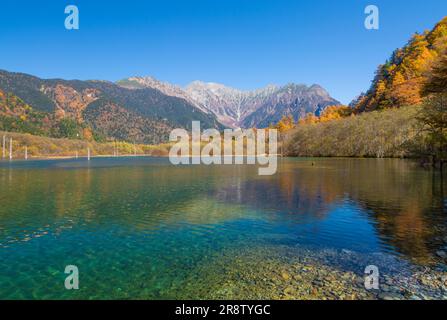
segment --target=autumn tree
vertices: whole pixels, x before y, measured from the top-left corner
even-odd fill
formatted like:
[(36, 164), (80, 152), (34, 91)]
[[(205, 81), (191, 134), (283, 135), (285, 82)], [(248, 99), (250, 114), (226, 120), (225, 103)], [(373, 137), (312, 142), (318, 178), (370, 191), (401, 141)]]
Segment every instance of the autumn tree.
[(295, 123), (294, 119), (292, 115), (286, 115), (288, 116), (283, 116), (281, 120), (277, 123), (276, 128), (277, 129), (282, 133), (290, 130), (294, 128), (295, 127)]
[(319, 120), (317, 116), (314, 115), (316, 114), (311, 113), (307, 113), (305, 117), (301, 118), (298, 123), (299, 125), (314, 124), (319, 122)]
[(431, 158), (432, 163), (435, 167), (439, 165), (441, 169), (447, 160), (447, 93), (441, 93), (437, 94), (433, 94), (425, 98), (422, 108), (417, 118), (423, 124), (423, 131), (427, 134), (425, 135), (426, 151)]
[(340, 105), (336, 105), (334, 106), (330, 106), (326, 107), (319, 117), (319, 122), (324, 122), (336, 120), (346, 117), (352, 114), (353, 109), (347, 106)]
[(86, 127), (87, 128), (83, 128), (82, 135), (84, 139), (88, 141), (92, 141), (94, 140), (94, 136), (92, 131), (91, 129)]
[(416, 126), (417, 122), (415, 118), (420, 107), (405, 107), (398, 109), (389, 109), (364, 113), (360, 115), (345, 117), (337, 120), (317, 123), (310, 125), (299, 125), (288, 136), (284, 143), (284, 154), (291, 156), (342, 157), (403, 157), (411, 155), (404, 146), (406, 142), (413, 139), (417, 133)]
[(395, 50), (391, 56), (384, 64), (379, 66), (371, 86), (365, 96), (358, 100), (355, 104), (355, 109), (357, 113), (395, 107), (400, 107), (410, 105), (420, 105), (422, 102), (421, 89), (426, 79), (427, 71), (440, 54), (447, 46), (447, 18), (445, 18), (434, 27), (432, 31), (427, 31), (421, 34), (415, 34), (406, 45), (402, 48)]
[(423, 129), (426, 133), (427, 150), (432, 159), (433, 165), (439, 165), (442, 170), (444, 164), (447, 160), (447, 50), (433, 66), (427, 81), (422, 88), (421, 93), (425, 97), (422, 109), (417, 119), (423, 124)]
[(433, 94), (445, 93), (447, 90), (447, 50), (439, 57), (437, 62), (434, 64), (429, 73), (427, 81), (424, 85), (421, 92), (423, 96), (427, 96)]
[(309, 113), (304, 117), (298, 121), (298, 125), (306, 125), (319, 123), (323, 122), (327, 122), (344, 118), (352, 114), (354, 110), (350, 107), (341, 105), (332, 105), (334, 106), (329, 106), (325, 108), (323, 112), (318, 116), (312, 113)]

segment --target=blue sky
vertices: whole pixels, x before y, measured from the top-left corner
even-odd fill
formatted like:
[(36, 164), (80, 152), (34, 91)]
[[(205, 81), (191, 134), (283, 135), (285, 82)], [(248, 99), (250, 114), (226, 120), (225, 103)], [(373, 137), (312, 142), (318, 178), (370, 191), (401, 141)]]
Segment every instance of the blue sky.
[[(212, 81), (243, 89), (252, 89), (271, 84), (284, 84), (291, 82), (322, 85), (336, 98), (346, 103), (368, 88), (377, 66), (388, 58), (394, 49), (403, 45), (414, 32), (432, 28), (436, 22), (447, 15), (447, 1), (443, 0), (243, 0), (140, 0), (114, 1), (70, 0), (38, 1), (2, 0), (0, 11), (0, 69), (28, 73), (46, 78), (117, 80), (134, 75), (150, 75), (162, 80), (184, 85), (194, 80)], [(380, 31), (369, 31), (364, 28), (364, 8), (369, 4), (376, 4), (380, 10)], [(80, 30), (70, 32), (64, 28), (65, 5), (76, 4), (80, 11)]]

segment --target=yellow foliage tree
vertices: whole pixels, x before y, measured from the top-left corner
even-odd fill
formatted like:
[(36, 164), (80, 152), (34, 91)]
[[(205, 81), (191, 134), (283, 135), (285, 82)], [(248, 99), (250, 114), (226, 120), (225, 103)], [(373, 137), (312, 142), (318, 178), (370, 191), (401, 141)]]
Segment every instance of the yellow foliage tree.
[(83, 138), (88, 141), (93, 141), (93, 134), (91, 129), (89, 128), (84, 128), (83, 131)]
[(308, 113), (305, 117), (299, 120), (298, 124), (301, 125), (310, 124), (314, 124), (318, 122), (319, 122), (319, 120), (317, 116), (316, 116), (312, 113)]
[(294, 128), (295, 127), (295, 123), (294, 119), (292, 115), (286, 115), (288, 116), (283, 116), (282, 118), (277, 124), (275, 128), (279, 130), (281, 133), (284, 132), (288, 131)]
[(422, 103), (420, 92), (432, 64), (447, 45), (447, 16), (431, 30), (420, 34), (415, 34), (404, 47), (395, 51), (387, 62), (379, 67), (372, 85), (364, 98), (358, 101), (355, 107), (356, 112), (369, 111), (386, 108), (395, 107), (400, 107), (408, 105), (418, 105)]
[(352, 108), (351, 108), (347, 106), (340, 105), (336, 105), (334, 106), (330, 106), (326, 107), (324, 111), (322, 113), (319, 118), (319, 122), (326, 122), (340, 119), (348, 116), (352, 114)]

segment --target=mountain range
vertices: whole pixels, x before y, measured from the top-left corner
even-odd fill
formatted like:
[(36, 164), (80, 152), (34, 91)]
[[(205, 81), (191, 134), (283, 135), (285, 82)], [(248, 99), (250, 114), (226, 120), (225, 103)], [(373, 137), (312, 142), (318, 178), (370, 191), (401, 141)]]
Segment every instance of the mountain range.
[(120, 140), (132, 142), (153, 144), (167, 141), (171, 130), (175, 128), (191, 129), (191, 121), (200, 121), (203, 128), (216, 128), (221, 130), (227, 127), (262, 128), (278, 122), (283, 116), (292, 115), (297, 120), (309, 113), (317, 114), (330, 105), (339, 105), (338, 101), (334, 99), (321, 87), (317, 85), (308, 86), (293, 84), (282, 86), (270, 85), (261, 89), (250, 91), (244, 91), (228, 87), (221, 84), (196, 81), (183, 88), (178, 86), (160, 81), (151, 77), (132, 77), (116, 82), (93, 80), (89, 81), (54, 79), (44, 79), (21, 73), (16, 73), (0, 70), (0, 130), (25, 132), (56, 137), (91, 139), (98, 140)]
[(200, 110), (215, 115), (219, 122), (229, 127), (236, 127), (249, 128), (253, 127), (260, 128), (267, 127), (271, 124), (275, 124), (284, 116), (292, 115), (297, 120), (309, 113), (318, 114), (328, 106), (341, 104), (340, 102), (332, 98), (327, 91), (318, 85), (309, 86), (296, 84), (288, 84), (284, 86), (269, 85), (264, 88), (251, 91), (243, 91), (220, 84), (195, 81), (184, 88), (157, 80), (151, 77), (133, 77), (118, 82), (119, 85), (129, 89), (137, 90), (143, 88), (157, 89), (167, 95), (183, 98)]

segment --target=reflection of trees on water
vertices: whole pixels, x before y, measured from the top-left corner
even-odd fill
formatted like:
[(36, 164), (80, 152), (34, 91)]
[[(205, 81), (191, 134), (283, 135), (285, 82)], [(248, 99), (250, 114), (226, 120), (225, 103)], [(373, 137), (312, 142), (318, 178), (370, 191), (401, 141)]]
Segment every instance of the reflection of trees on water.
[(315, 185), (313, 180), (308, 184), (303, 185), (296, 180), (296, 176), (290, 174), (278, 173), (278, 176), (268, 179), (254, 177), (239, 183), (243, 184), (238, 186), (228, 184), (216, 190), (214, 197), (219, 201), (244, 205), (250, 208), (256, 209), (265, 214), (263, 218), (270, 220), (279, 219), (281, 220), (288, 219), (292, 222), (320, 219), (324, 219), (328, 212), (327, 204), (332, 202), (334, 199), (325, 185)]
[[(447, 235), (447, 228), (443, 206), (444, 198), (443, 194), (437, 191), (442, 185), (437, 178), (433, 179), (431, 172), (421, 169), (417, 165), (407, 161), (391, 160), (359, 162), (358, 168), (353, 168), (358, 171), (359, 179), (349, 181), (355, 182), (349, 186), (349, 190), (356, 190), (356, 194), (351, 197), (365, 208), (368, 215), (375, 225), (381, 239), (386, 243), (391, 245), (399, 252), (422, 263), (428, 263), (442, 243), (442, 239)], [(367, 184), (362, 182), (368, 180)]]
[[(260, 208), (272, 213), (271, 219), (275, 219), (274, 214), (279, 212), (287, 214), (281, 216), (281, 220), (288, 217), (297, 222), (315, 219), (325, 219), (332, 206), (347, 198), (354, 201), (364, 210), (365, 214), (375, 227), (381, 240), (385, 243), (394, 247), (398, 252), (422, 262), (428, 262), (447, 235), (447, 223), (445, 217), (445, 200), (443, 190), (446, 181), (440, 181), (439, 173), (432, 176), (432, 172), (421, 169), (411, 162), (398, 160), (354, 159), (338, 159), (324, 160), (316, 160), (314, 166), (311, 161), (292, 161), (282, 163), (281, 171), (271, 179), (254, 179), (246, 181), (242, 188), (241, 202), (251, 207)], [(228, 189), (224, 201), (236, 201), (235, 190)]]
[[(189, 166), (179, 167), (160, 165), (162, 166), (145, 166), (86, 169), (22, 170), (0, 171), (0, 182), (2, 189), (0, 196), (0, 225), (6, 230), (25, 231), (36, 226), (52, 225), (70, 220), (72, 225), (89, 225), (90, 229), (102, 227), (119, 226), (124, 228), (142, 230), (154, 230), (161, 227), (184, 223), (195, 224), (215, 224), (244, 217), (248, 213), (230, 204), (218, 203), (210, 194), (210, 190), (218, 190), (225, 179), (230, 176), (241, 180), (245, 174), (243, 169), (236, 167), (205, 167)], [(8, 172), (12, 172), (13, 179), (8, 179)]]
[(407, 161), (391, 160), (325, 159), (310, 161), (292, 159), (282, 162), (278, 173), (271, 177), (259, 177), (255, 167), (237, 166), (198, 167), (194, 166), (144, 166), (86, 169), (24, 170), (0, 170), (1, 191), (0, 196), (0, 236), (7, 235), (13, 229), (27, 231), (33, 227), (57, 224), (70, 219), (73, 225), (82, 225), (92, 229), (97, 228), (115, 226), (130, 230), (152, 230), (181, 223), (194, 224), (216, 224), (243, 218), (258, 218), (281, 221), (292, 224), (325, 219), (333, 207), (345, 199), (350, 199), (364, 209), (365, 215), (375, 227), (381, 240), (406, 256), (427, 260), (442, 243), (442, 238), (447, 237), (446, 228), (444, 191), (446, 181), (439, 183), (439, 175), (421, 169)]

